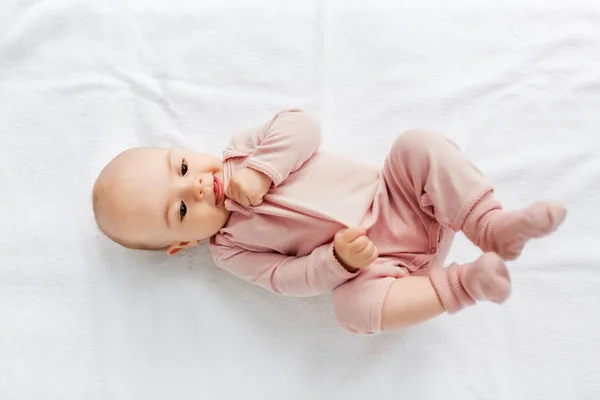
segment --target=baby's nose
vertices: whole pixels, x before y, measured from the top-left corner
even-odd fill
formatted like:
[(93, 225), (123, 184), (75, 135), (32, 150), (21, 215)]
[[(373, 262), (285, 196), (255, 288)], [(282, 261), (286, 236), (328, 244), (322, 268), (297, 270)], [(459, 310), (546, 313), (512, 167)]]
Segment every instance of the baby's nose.
[(203, 200), (204, 192), (204, 184), (203, 178), (200, 178), (196, 180), (189, 183), (188, 189), (190, 193), (194, 200), (199, 201)]

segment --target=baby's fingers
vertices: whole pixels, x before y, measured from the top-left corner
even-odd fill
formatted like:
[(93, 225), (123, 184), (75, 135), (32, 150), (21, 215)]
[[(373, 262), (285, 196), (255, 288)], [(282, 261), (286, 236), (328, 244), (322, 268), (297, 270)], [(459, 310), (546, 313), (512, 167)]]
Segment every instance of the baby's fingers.
[(378, 251), (377, 247), (372, 243), (374, 242), (369, 241), (368, 245), (359, 253), (360, 256), (363, 260), (366, 265), (370, 264), (378, 258)]
[(255, 193), (247, 196), (252, 206), (257, 206), (263, 203), (263, 197)]
[(234, 183), (230, 183), (227, 188), (225, 193), (227, 197), (231, 199), (241, 205), (246, 206), (250, 206), (251, 202), (250, 201), (243, 191), (238, 185)]
[(235, 181), (234, 179), (231, 179), (225, 191), (225, 195), (229, 198), (235, 201), (239, 201), (239, 186)]
[(245, 194), (241, 194), (239, 203), (244, 206), (248, 207), (252, 206), (252, 202), (250, 200)]
[(369, 243), (373, 243), (365, 236), (360, 236), (360, 237), (354, 240), (350, 245), (350, 250), (357, 254), (362, 252), (368, 247)]
[(342, 239), (347, 243), (351, 243), (352, 242), (358, 238), (366, 235), (366, 230), (362, 228), (350, 228), (346, 230), (343, 233)]

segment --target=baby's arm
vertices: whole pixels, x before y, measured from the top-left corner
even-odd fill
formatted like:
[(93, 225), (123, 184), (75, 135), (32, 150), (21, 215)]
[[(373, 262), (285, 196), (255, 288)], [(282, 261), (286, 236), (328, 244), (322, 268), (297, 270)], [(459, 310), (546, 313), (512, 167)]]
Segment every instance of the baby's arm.
[(290, 109), (279, 112), (269, 122), (259, 129), (242, 132), (232, 138), (230, 144), (224, 153), (225, 158), (249, 155), (244, 166), (261, 172), (270, 177), (275, 188), (293, 172), (299, 169), (318, 149), (322, 141), (320, 125), (317, 119), (310, 114), (298, 109)]
[(243, 279), (265, 288), (275, 293), (301, 297), (313, 296), (330, 291), (349, 279), (354, 277), (358, 274), (349, 272), (335, 259), (333, 243), (328, 244), (318, 247), (309, 255), (302, 257), (289, 256), (271, 252), (254, 252), (243, 249), (230, 242), (222, 236), (218, 235), (211, 239), (211, 248), (216, 264)]

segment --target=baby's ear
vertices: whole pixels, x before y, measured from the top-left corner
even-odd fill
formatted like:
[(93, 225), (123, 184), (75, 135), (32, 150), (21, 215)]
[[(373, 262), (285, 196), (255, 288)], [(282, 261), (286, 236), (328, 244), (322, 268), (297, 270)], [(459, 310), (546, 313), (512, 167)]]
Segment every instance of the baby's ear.
[(181, 242), (168, 246), (165, 251), (167, 255), (173, 255), (186, 248), (194, 247), (198, 245), (200, 242), (199, 240), (195, 240), (197, 241)]

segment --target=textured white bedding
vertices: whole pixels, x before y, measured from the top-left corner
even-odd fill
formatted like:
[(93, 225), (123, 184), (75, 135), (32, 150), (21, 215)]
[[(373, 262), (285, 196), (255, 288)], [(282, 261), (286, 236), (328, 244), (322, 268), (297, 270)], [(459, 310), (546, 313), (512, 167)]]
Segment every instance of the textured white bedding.
[[(325, 1), (61, 0), (1, 0), (0, 15), (0, 399), (147, 399), (591, 399), (600, 399), (600, 257), (599, 253), (600, 161), (600, 2), (555, 2)], [(282, 107), (305, 107), (322, 119), (325, 146), (380, 165), (395, 135), (411, 127), (426, 127), (446, 132), (489, 175), (506, 207), (520, 207), (539, 197), (565, 201), (571, 213), (557, 235), (531, 243), (520, 260), (511, 264), (515, 292), (506, 306), (484, 305), (401, 332), (377, 336), (354, 336), (336, 328), (328, 296), (308, 299), (279, 298), (215, 268), (205, 247), (169, 259), (160, 254), (126, 251), (107, 241), (96, 230), (90, 210), (90, 189), (99, 170), (114, 154), (132, 145), (185, 146), (219, 154), (232, 132), (265, 121)], [(460, 236), (449, 258), (464, 262), (478, 253)]]

